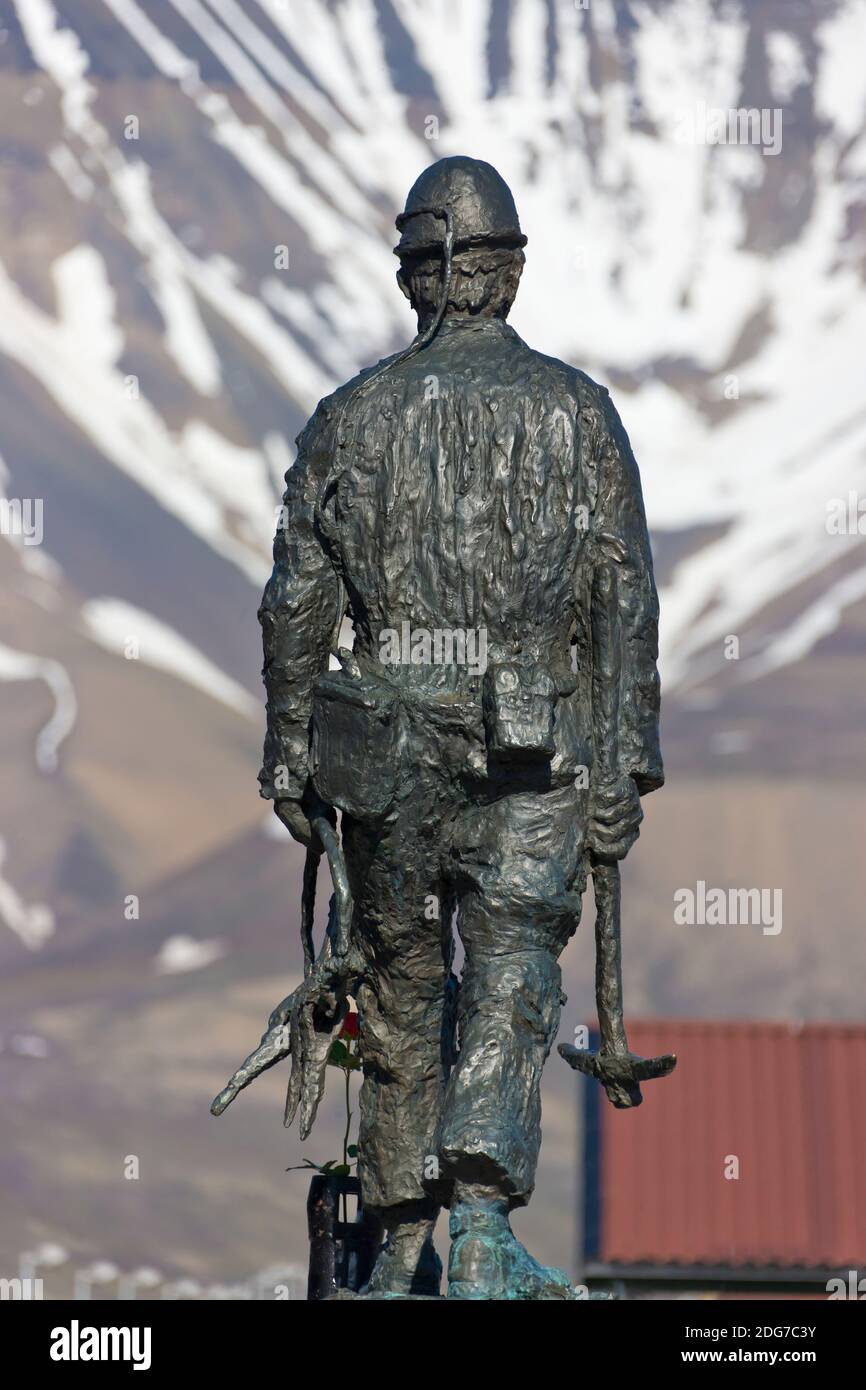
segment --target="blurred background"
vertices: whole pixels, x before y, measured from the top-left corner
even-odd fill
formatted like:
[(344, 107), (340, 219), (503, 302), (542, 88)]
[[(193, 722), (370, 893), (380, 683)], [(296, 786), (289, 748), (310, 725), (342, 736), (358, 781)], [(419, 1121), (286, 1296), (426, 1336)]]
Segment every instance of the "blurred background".
[[(861, 0), (90, 0), (9, 0), (0, 28), (0, 489), (0, 687), (3, 779), (0, 783), (0, 1275), (41, 1251), (46, 1297), (66, 1296), (83, 1267), (114, 1291), (119, 1273), (152, 1267), (169, 1288), (227, 1286), (306, 1259), (306, 1177), (287, 1166), (337, 1156), (342, 1119), (339, 1074), (306, 1146), (281, 1125), (285, 1070), (270, 1071), (217, 1124), (207, 1107), (302, 971), (298, 926), (301, 854), (257, 797), (264, 721), (256, 608), (268, 572), (275, 511), (296, 434), (322, 394), (412, 338), (415, 323), (395, 284), (393, 218), (422, 167), (457, 152), (490, 160), (511, 184), (530, 244), (511, 323), (532, 346), (577, 365), (611, 388), (641, 466), (661, 598), (663, 742), (669, 785), (648, 800), (641, 841), (624, 869), (626, 1017), (651, 1020), (656, 1042), (685, 1020), (864, 1023), (863, 834), (866, 821), (866, 513), (866, 288), (866, 8)], [(545, 1076), (543, 1148), (537, 1195), (516, 1229), (541, 1259), (579, 1269), (583, 1142), (575, 1077), (554, 1053)], [(781, 891), (782, 926), (678, 924), (674, 894), (698, 886)], [(562, 1040), (594, 1021), (591, 911), (566, 954)], [(850, 1176), (866, 1163), (863, 1134), (823, 1129)], [(759, 1144), (740, 1188), (752, 1201), (779, 1176)], [(839, 1113), (866, 1109), (862, 1070), (850, 1070)], [(761, 1042), (737, 1054), (737, 1076), (748, 1076)], [(718, 1135), (718, 1184), (731, 1138)], [(705, 1123), (697, 1109), (683, 1151)], [(749, 107), (761, 121), (729, 120)]]

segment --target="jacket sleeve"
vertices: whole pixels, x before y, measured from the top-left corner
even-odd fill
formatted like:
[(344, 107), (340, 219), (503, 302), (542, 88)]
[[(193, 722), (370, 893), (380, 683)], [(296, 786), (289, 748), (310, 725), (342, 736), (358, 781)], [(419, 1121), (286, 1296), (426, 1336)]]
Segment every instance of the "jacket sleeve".
[(626, 431), (605, 390), (601, 412), (601, 435), (598, 459), (598, 493), (593, 524), (596, 554), (603, 555), (608, 548), (616, 557), (619, 626), (622, 644), (617, 757), (620, 774), (632, 776), (642, 795), (663, 785), (664, 773), (659, 741), (660, 683), (657, 667), (659, 609), (639, 473)]
[(263, 766), (259, 775), (262, 796), (269, 799), (301, 798), (307, 785), (309, 727), (312, 687), (316, 677), (328, 667), (329, 653), (338, 633), (345, 606), (344, 588), (332, 565), (315, 526), (314, 511), (318, 491), (325, 476), (331, 453), (329, 410), (322, 403), (298, 439), (297, 460), (286, 475), (286, 488), (273, 546), (274, 568), (263, 595), (258, 615), (262, 628), (264, 656), (263, 674), (267, 697), (267, 722)]

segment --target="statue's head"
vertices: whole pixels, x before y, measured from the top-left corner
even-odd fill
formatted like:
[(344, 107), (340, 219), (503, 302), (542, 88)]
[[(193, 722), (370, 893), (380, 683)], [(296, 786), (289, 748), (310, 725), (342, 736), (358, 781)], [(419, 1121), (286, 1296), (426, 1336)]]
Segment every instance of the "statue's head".
[(426, 169), (410, 189), (405, 208), (395, 224), (402, 235), (394, 253), (401, 259), (397, 277), (401, 290), (409, 298), (423, 328), (436, 311), (442, 287), (446, 237), (450, 227), (452, 242), (451, 278), (446, 317), (506, 317), (515, 296), (524, 262), (523, 249), (527, 239), (522, 233), (513, 197), (505, 181), (490, 164), (463, 156), (442, 159)]

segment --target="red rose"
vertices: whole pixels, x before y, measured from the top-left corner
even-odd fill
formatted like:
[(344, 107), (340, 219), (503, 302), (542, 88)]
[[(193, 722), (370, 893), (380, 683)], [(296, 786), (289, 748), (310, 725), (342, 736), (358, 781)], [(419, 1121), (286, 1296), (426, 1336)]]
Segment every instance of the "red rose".
[(357, 1012), (349, 1012), (343, 1022), (340, 1034), (341, 1038), (353, 1039), (358, 1037), (359, 1033), (359, 1016)]

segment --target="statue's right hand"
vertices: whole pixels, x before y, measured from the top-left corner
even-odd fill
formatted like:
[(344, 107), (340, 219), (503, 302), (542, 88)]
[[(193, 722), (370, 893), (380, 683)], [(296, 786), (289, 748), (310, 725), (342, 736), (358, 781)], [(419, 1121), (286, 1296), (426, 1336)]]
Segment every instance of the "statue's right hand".
[[(321, 855), (323, 847), (312, 829), (307, 809), (303, 802), (288, 798), (284, 798), (274, 803), (274, 812), (290, 832), (294, 839), (306, 847), (314, 847)], [(335, 824), (336, 817), (332, 811), (329, 817)]]
[(295, 840), (308, 847), (312, 844), (313, 833), (307, 816), (300, 801), (289, 799), (282, 799), (274, 802), (274, 812), (282, 823), (288, 829)]

